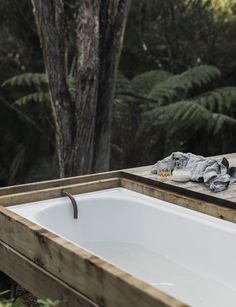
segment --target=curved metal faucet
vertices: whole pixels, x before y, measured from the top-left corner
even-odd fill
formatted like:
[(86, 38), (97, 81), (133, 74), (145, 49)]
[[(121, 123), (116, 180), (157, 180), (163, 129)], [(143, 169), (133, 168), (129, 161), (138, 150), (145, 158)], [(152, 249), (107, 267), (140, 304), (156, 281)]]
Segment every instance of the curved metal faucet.
[(71, 201), (73, 208), (73, 215), (74, 219), (78, 219), (78, 206), (76, 201), (73, 195), (68, 192), (63, 190), (62, 192), (62, 196), (66, 196), (69, 197), (69, 198)]

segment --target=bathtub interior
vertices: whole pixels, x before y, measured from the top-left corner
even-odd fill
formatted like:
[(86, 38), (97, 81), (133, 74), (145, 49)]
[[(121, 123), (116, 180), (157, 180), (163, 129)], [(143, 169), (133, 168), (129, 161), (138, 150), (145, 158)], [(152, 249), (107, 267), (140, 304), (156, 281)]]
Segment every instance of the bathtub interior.
[(69, 198), (61, 198), (13, 206), (9, 209), (76, 244), (103, 259), (111, 263), (156, 287), (194, 306), (235, 306), (236, 296), (236, 267), (234, 263), (236, 256), (236, 225), (207, 215), (122, 188), (115, 188), (102, 191), (75, 195), (79, 210), (79, 220), (73, 219), (73, 211)]

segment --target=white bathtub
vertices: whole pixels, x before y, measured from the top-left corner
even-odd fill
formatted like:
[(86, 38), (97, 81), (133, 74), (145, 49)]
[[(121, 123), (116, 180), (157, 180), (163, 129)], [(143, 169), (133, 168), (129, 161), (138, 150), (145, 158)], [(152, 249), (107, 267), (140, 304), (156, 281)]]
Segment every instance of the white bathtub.
[(116, 188), (102, 191), (83, 194), (75, 196), (79, 209), (79, 216), (77, 220), (73, 219), (73, 212), (70, 200), (66, 197), (14, 206), (9, 209), (74, 243), (140, 279), (145, 281), (171, 295), (192, 306), (209, 307), (236, 307), (236, 224), (221, 220), (163, 201), (121, 188)]

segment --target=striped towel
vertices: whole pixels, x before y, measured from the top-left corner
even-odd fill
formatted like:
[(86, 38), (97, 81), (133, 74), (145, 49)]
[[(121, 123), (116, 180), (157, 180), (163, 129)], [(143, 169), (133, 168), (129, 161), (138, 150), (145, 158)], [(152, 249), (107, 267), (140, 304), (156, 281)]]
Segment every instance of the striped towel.
[(212, 191), (217, 192), (223, 191), (227, 188), (230, 183), (236, 182), (236, 167), (230, 166), (228, 161), (225, 157), (218, 160), (204, 157), (199, 155), (195, 155), (191, 153), (173, 152), (171, 155), (161, 160), (154, 164), (150, 172), (156, 174), (160, 165), (162, 166), (166, 164), (166, 167), (172, 170), (175, 168), (185, 168), (191, 171), (191, 180), (197, 182), (204, 182)]

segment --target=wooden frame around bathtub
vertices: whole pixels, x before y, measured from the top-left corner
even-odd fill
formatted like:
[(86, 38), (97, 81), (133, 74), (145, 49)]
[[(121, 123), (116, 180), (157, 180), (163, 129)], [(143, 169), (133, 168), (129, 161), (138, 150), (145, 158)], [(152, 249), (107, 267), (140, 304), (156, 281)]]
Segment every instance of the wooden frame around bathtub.
[(161, 199), (217, 217), (236, 222), (236, 216), (235, 203), (228, 202), (216, 203), (214, 197), (205, 199), (202, 195), (192, 195), (180, 188), (172, 187), (162, 183), (149, 180), (136, 175), (129, 174), (124, 171), (106, 173), (77, 177), (5, 188), (0, 188), (0, 270), (8, 275), (35, 295), (42, 298), (47, 297), (61, 299), (65, 299), (64, 306), (73, 307), (77, 306), (136, 307), (166, 306), (179, 307), (188, 306), (174, 298), (106, 262), (62, 238), (10, 211), (6, 208), (16, 204), (60, 197), (65, 188), (68, 192), (75, 194), (88, 192), (117, 187), (122, 187)]

